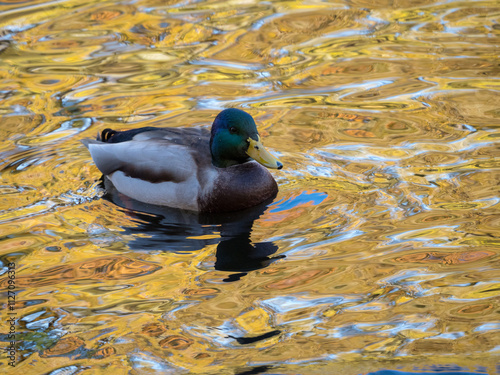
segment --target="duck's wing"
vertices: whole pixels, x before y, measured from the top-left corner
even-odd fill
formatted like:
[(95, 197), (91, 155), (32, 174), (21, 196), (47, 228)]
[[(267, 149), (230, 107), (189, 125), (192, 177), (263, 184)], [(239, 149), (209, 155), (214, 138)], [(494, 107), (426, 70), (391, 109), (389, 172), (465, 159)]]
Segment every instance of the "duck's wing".
[(170, 181), (169, 182), (179, 183), (187, 180), (195, 174), (200, 163), (211, 163), (211, 157), (208, 144), (207, 132), (199, 129), (156, 129), (132, 134), (121, 135), (122, 141), (111, 143), (88, 139), (82, 141), (89, 150), (94, 161), (99, 170), (105, 175), (110, 175), (117, 171), (123, 172), (126, 176), (143, 180), (154, 183)]
[(178, 146), (165, 142), (157, 141), (153, 142), (149, 141), (132, 141), (117, 143), (106, 143), (90, 140), (86, 140), (84, 143), (88, 148), (95, 163), (99, 170), (105, 175), (110, 175), (117, 171), (121, 171), (127, 176), (155, 183), (164, 181), (181, 182), (189, 178), (195, 168), (194, 165), (194, 160), (184, 146)]

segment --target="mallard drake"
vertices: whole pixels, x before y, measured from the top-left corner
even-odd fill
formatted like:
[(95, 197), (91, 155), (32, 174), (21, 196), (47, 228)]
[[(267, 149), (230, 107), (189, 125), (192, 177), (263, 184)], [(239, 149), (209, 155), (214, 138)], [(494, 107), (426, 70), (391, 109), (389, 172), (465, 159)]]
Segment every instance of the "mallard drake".
[(202, 212), (227, 212), (240, 210), (251, 207), (276, 196), (278, 189), (276, 181), (265, 167), (281, 169), (283, 165), (263, 147), (254, 119), (247, 113), (238, 109), (225, 109), (216, 116), (210, 131), (203, 128), (168, 128), (146, 127), (124, 131), (106, 129), (94, 140), (86, 138), (82, 141), (88, 149), (97, 167), (119, 192), (140, 202)]

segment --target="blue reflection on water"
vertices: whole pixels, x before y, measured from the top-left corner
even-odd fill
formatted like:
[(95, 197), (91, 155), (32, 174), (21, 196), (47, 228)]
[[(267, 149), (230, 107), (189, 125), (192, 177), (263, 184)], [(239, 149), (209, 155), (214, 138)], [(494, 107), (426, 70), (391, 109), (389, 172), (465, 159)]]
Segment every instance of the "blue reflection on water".
[(445, 371), (437, 369), (436, 371), (428, 372), (429, 371), (423, 372), (409, 372), (390, 370), (382, 370), (375, 372), (369, 373), (366, 375), (430, 375), (434, 374), (445, 375), (484, 375), (486, 372), (474, 372), (452, 371)]
[(285, 211), (305, 204), (311, 202), (313, 206), (319, 205), (321, 203), (326, 199), (328, 195), (326, 193), (313, 191), (311, 192), (304, 191), (297, 196), (291, 197), (285, 200), (281, 200), (270, 206), (276, 206), (268, 211), (273, 213)]

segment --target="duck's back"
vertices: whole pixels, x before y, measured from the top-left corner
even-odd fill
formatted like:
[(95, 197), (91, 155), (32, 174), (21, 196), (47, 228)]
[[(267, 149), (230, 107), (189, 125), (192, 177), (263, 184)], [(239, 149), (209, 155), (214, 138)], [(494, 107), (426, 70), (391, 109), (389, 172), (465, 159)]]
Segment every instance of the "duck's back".
[(130, 141), (143, 141), (147, 140), (152, 141), (167, 141), (173, 144), (190, 147), (206, 153), (210, 154), (209, 146), (210, 132), (204, 128), (169, 128), (143, 127), (143, 128), (121, 131), (117, 131), (110, 129), (104, 129), (98, 136), (96, 140), (107, 143), (118, 143)]

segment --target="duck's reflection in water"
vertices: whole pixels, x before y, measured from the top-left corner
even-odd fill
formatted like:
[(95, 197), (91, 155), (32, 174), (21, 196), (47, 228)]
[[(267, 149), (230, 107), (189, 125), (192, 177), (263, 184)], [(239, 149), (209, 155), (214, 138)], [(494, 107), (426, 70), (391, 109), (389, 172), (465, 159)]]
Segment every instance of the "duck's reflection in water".
[[(217, 244), (215, 270), (234, 272), (223, 281), (236, 281), (250, 271), (266, 267), (274, 261), (285, 257), (284, 255), (272, 256), (279, 249), (273, 242), (252, 243), (250, 239), (253, 224), (264, 212), (272, 199), (252, 208), (243, 211), (221, 214), (206, 214), (147, 204), (131, 199), (116, 191), (108, 181), (105, 185), (106, 193), (103, 198), (125, 209), (135, 222), (136, 226), (123, 226), (125, 233), (134, 237), (128, 244), (131, 249), (145, 251), (165, 251), (182, 252), (197, 251), (211, 244)], [(213, 235), (220, 232), (220, 236)]]

